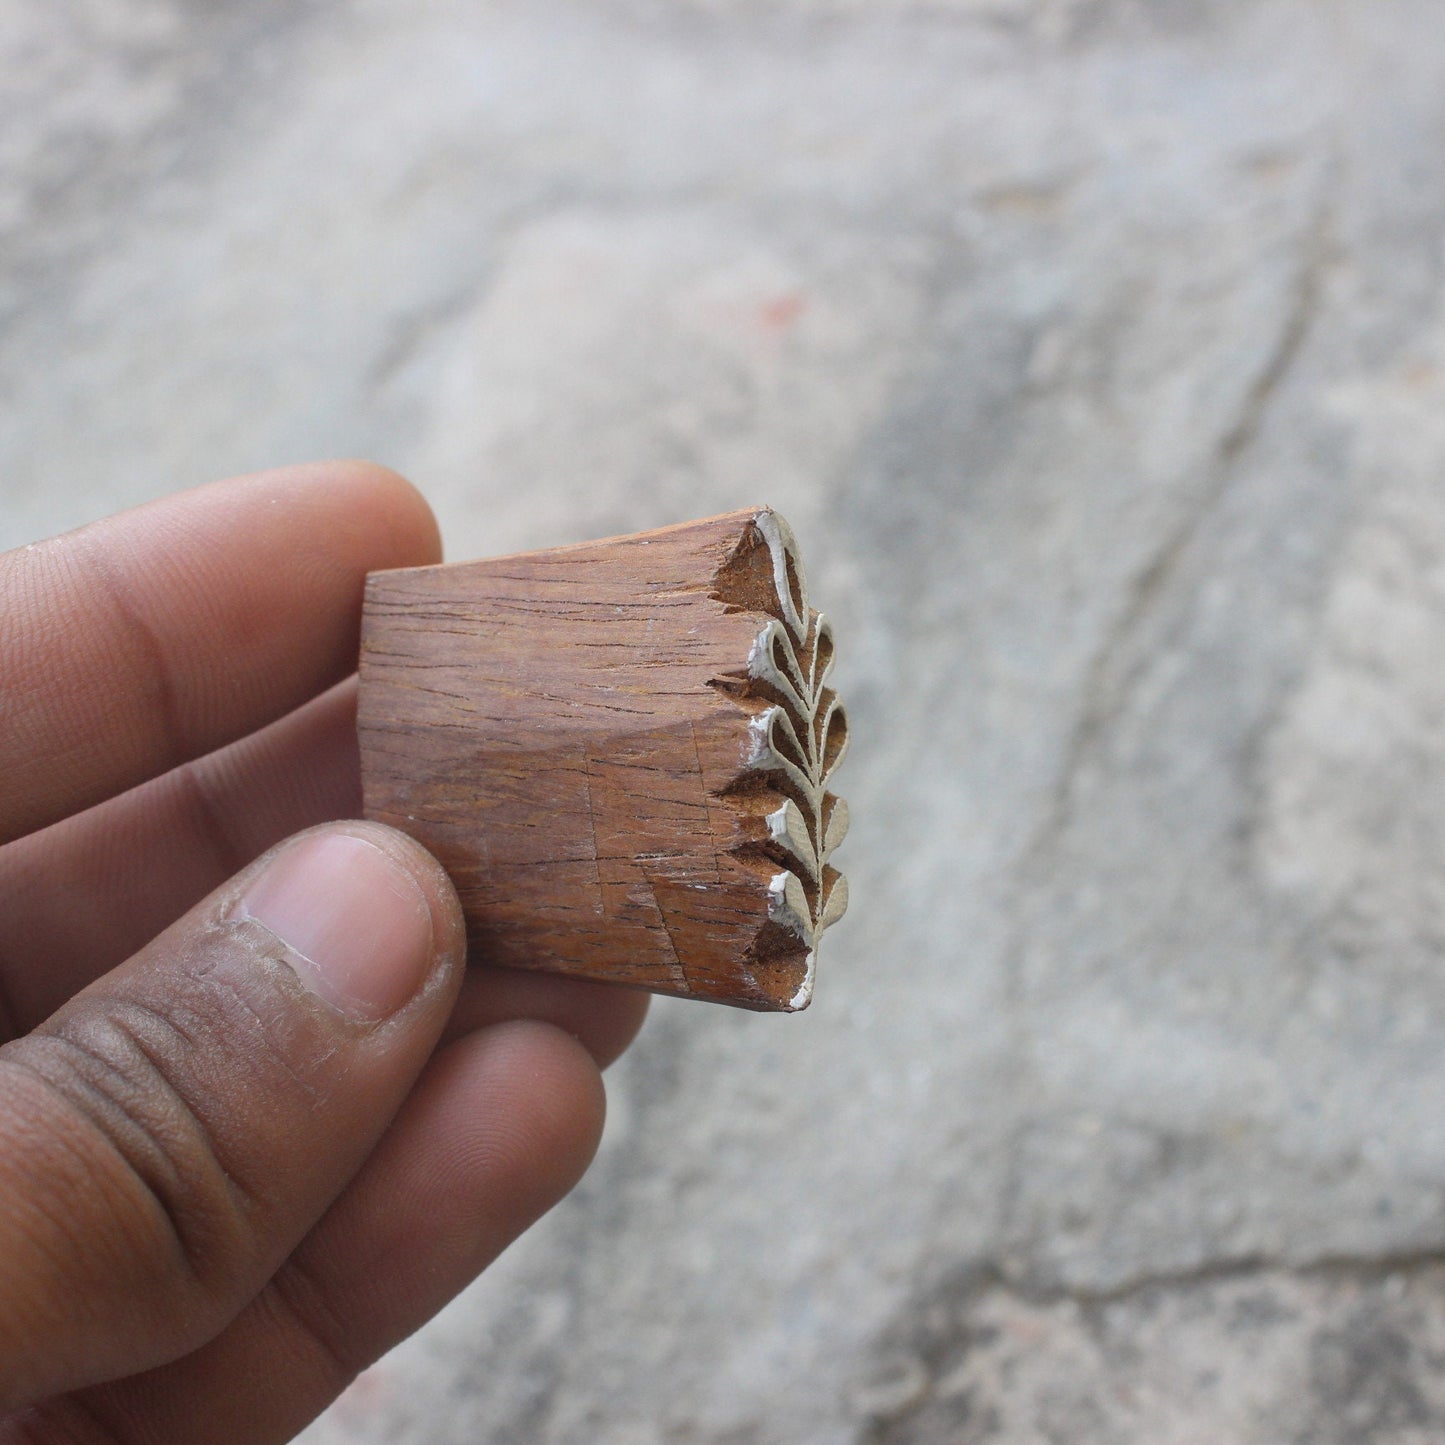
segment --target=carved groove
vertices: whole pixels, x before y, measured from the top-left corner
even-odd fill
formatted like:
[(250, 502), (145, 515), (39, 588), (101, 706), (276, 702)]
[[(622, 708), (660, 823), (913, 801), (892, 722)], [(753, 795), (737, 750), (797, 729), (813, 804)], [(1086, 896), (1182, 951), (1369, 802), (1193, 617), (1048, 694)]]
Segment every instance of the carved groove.
[[(758, 513), (735, 554), (716, 579), (714, 596), (729, 606), (763, 612), (770, 617), (753, 642), (744, 681), (718, 679), (718, 686), (751, 716), (741, 776), (728, 795), (743, 812), (761, 816), (762, 836), (733, 850), (738, 855), (763, 853), (778, 869), (768, 883), (770, 924), (808, 948), (807, 971), (791, 1006), (802, 1008), (811, 996), (818, 943), (824, 930), (843, 916), (847, 906), (847, 881), (829, 861), (849, 829), (847, 803), (828, 790), (829, 779), (847, 752), (847, 714), (828, 683), (834, 656), (833, 634), (826, 617), (809, 606), (805, 574), (791, 528), (776, 512)], [(765, 791), (756, 793), (748, 779), (761, 779)]]

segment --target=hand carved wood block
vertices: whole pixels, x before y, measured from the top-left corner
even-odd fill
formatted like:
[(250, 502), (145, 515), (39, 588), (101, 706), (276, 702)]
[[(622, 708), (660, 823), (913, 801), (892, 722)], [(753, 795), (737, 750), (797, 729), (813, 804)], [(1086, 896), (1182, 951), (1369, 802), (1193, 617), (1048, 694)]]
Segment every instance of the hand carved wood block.
[(366, 815), (411, 833), (442, 861), (461, 895), (474, 959), (559, 972), (761, 1009), (795, 1011), (810, 1001), (818, 937), (846, 908), (846, 883), (829, 860), (847, 828), (847, 806), (826, 789), (848, 741), (845, 714), (828, 683), (834, 640), (827, 619), (811, 610), (793, 534), (779, 515), (762, 508), (627, 537), (496, 559), (374, 574), (368, 577), (362, 637), (359, 724)]

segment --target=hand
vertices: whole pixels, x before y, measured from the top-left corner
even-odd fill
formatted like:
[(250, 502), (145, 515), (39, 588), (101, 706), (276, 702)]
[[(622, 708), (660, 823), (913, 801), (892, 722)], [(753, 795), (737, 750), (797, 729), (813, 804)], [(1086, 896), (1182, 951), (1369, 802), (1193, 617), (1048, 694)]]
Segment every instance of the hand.
[(646, 999), (620, 989), (485, 967), (467, 971), (458, 901), (440, 867), (416, 844), (379, 824), (326, 822), (360, 813), (352, 671), (364, 572), (438, 561), (436, 526), (418, 493), (389, 472), (358, 464), (331, 464), (246, 477), (155, 503), (47, 543), (0, 556), (0, 1198), (0, 1441), (120, 1445), (288, 1440), (369, 1363), (424, 1322), (578, 1179), (598, 1142), (604, 1105), (599, 1072), (640, 1026)]

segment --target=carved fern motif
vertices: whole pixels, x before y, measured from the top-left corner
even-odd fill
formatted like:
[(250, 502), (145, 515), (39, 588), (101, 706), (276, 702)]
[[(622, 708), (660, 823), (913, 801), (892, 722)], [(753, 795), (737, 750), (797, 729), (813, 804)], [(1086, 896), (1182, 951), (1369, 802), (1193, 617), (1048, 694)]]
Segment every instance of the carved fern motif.
[(737, 698), (751, 713), (742, 787), (746, 792), (748, 775), (763, 780), (769, 802), (761, 817), (766, 853), (780, 865), (769, 881), (769, 920), (809, 949), (807, 973), (791, 1006), (803, 1007), (811, 995), (818, 942), (825, 929), (845, 915), (848, 898), (847, 882), (829, 861), (848, 830), (848, 806), (827, 787), (848, 746), (847, 713), (828, 683), (834, 656), (833, 632), (826, 616), (810, 608), (804, 570), (792, 530), (780, 515), (770, 510), (758, 513), (753, 524), (771, 566), (764, 611), (771, 614), (753, 643), (747, 666), (747, 683)]

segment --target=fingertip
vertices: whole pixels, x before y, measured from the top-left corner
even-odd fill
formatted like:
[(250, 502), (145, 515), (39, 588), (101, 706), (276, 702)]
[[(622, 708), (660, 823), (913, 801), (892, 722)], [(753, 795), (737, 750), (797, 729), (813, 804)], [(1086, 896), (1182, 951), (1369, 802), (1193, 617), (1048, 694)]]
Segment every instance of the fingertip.
[(646, 1018), (651, 996), (642, 990), (536, 971), (482, 965), (469, 968), (444, 1038), (450, 1041), (484, 1028), (512, 1020), (533, 1019), (554, 1025), (580, 1042), (601, 1070), (611, 1065), (631, 1044)]
[(209, 488), (242, 510), (251, 506), (258, 491), (284, 506), (303, 536), (308, 531), (325, 541), (330, 552), (364, 557), (367, 571), (431, 565), (442, 560), (442, 545), (438, 523), (429, 503), (418, 487), (390, 467), (364, 459), (343, 458), (296, 464), (214, 484)]
[(492, 1173), (512, 1180), (507, 1229), (516, 1234), (569, 1193), (591, 1163), (601, 1139), (606, 1113), (605, 1089), (596, 1061), (577, 1039), (556, 1026), (534, 1019), (497, 1024), (453, 1046), (477, 1072), (472, 1080), (478, 1112), (489, 1120), (484, 1132)]
[(460, 948), (446, 903), (448, 887), (426, 855), (371, 827), (322, 826), (292, 839), (273, 851), (246, 883), (227, 917), (260, 925), (283, 944), (298, 980), (336, 1011), (360, 1022), (379, 1022), (399, 1012), (430, 983), (453, 988), (458, 978), (436, 979), (437, 973), (458, 974)]
[[(390, 1132), (315, 1241), (332, 1259), (355, 1252), (363, 1236), (368, 1257), (388, 1260), (387, 1280), (358, 1292), (367, 1301), (361, 1313), (375, 1318), (376, 1353), (418, 1324), (476, 1276), (530, 1226), (565, 1197), (584, 1175), (600, 1144), (606, 1115), (605, 1089), (595, 1061), (578, 1041), (549, 1023), (521, 1019), (484, 1028), (439, 1050)], [(410, 1222), (421, 1215), (431, 1222), (426, 1238), (418, 1238)], [(382, 1320), (407, 1318), (404, 1331)]]
[(256, 884), (257, 874), (263, 877), (279, 855), (332, 838), (359, 840), (377, 849), (404, 872), (420, 893), (430, 914), (432, 969), (451, 975), (451, 983), (459, 989), (466, 950), (465, 924), (460, 902), (452, 882), (436, 858), (413, 838), (388, 825), (367, 820), (354, 819), (322, 824), (297, 834), (272, 849), (241, 875), (232, 891), (242, 899)]
[(342, 484), (362, 497), (388, 522), (391, 535), (413, 560), (393, 565), (404, 566), (431, 565), (441, 561), (443, 552), (439, 526), (430, 504), (419, 488), (406, 477), (386, 465), (363, 459), (348, 459), (317, 465), (322, 469), (334, 475)]
[[(404, 1112), (367, 1170), (375, 1182), (362, 1192), (373, 1201), (388, 1198), (387, 1216), (412, 1217), (422, 1207), (435, 1224), (427, 1250), (449, 1264), (437, 1271), (451, 1279), (451, 1292), (472, 1278), (578, 1183), (593, 1159), (602, 1136), (606, 1110), (604, 1085), (594, 1059), (578, 1041), (551, 1024), (519, 1019), (478, 1030), (439, 1051)], [(385, 1250), (401, 1258), (415, 1249), (408, 1239)]]
[(387, 852), (410, 871), (428, 899), (439, 944), (459, 959), (465, 956), (465, 922), (460, 901), (453, 883), (439, 861), (422, 844), (396, 828), (376, 821), (353, 819), (321, 826), (342, 830), (366, 839)]

